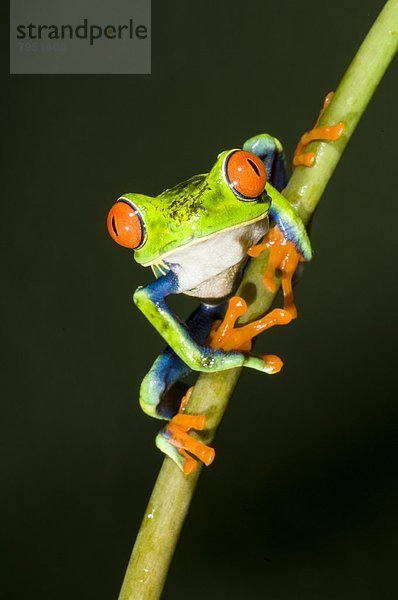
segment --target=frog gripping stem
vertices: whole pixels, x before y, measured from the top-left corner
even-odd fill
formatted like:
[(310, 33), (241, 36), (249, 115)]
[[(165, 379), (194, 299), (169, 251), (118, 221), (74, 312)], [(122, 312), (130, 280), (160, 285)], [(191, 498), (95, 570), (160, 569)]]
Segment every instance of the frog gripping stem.
[(187, 475), (191, 474), (197, 467), (197, 461), (191, 455), (195, 456), (207, 466), (211, 464), (215, 457), (215, 452), (213, 448), (207, 446), (198, 440), (189, 435), (188, 431), (192, 429), (199, 431), (204, 429), (206, 421), (205, 415), (194, 415), (184, 414), (185, 410), (194, 387), (190, 387), (182, 399), (178, 414), (173, 417), (163, 431), (158, 435), (156, 443), (160, 449), (172, 458), (183, 472)]
[[(247, 310), (247, 305), (244, 299), (235, 295), (229, 301), (227, 310), (224, 318), (220, 325), (210, 333), (210, 345), (216, 349), (221, 349), (225, 351), (237, 350), (250, 352), (253, 339), (266, 330), (276, 325), (286, 325), (291, 321), (292, 317), (289, 312), (281, 309), (275, 309), (263, 317), (248, 324), (240, 327), (235, 327), (236, 322)], [(269, 374), (275, 374), (281, 370), (283, 363), (280, 358), (274, 355), (262, 355), (265, 366), (265, 371)]]
[(190, 429), (201, 430), (205, 427), (206, 418), (204, 415), (200, 415), (177, 414), (170, 422), (166, 428), (165, 433), (170, 443), (178, 449), (185, 461), (183, 469), (186, 474), (191, 473), (196, 467), (196, 462), (186, 453), (188, 452), (198, 458), (207, 466), (211, 464), (215, 457), (215, 453), (214, 449), (207, 446), (198, 440), (195, 439), (187, 433)]
[(272, 292), (276, 292), (276, 286), (275, 279), (277, 271), (280, 271), (282, 275), (282, 287), (284, 299), (284, 310), (290, 314), (292, 319), (297, 318), (297, 310), (294, 301), (292, 285), (292, 279), (299, 263), (304, 260), (302, 256), (296, 249), (294, 244), (286, 239), (276, 225), (269, 233), (262, 243), (251, 247), (248, 252), (249, 256), (256, 257), (265, 250), (269, 250), (269, 254), (267, 266), (264, 276), (264, 285)]
[(342, 135), (344, 131), (344, 123), (339, 123), (332, 126), (326, 126), (318, 127), (318, 124), (322, 117), (326, 109), (329, 105), (335, 92), (329, 92), (325, 98), (323, 105), (316, 122), (314, 126), (310, 131), (303, 134), (295, 150), (293, 161), (293, 167), (302, 166), (312, 167), (315, 163), (315, 153), (311, 152), (304, 152), (305, 147), (312, 141), (333, 141), (339, 139)]
[[(215, 458), (215, 450), (194, 438), (188, 433), (191, 429), (199, 431), (204, 429), (206, 422), (206, 415), (191, 415), (185, 413), (193, 388), (192, 386), (182, 398), (179, 412), (170, 421), (163, 431), (159, 433), (156, 439), (157, 446), (173, 460), (186, 475), (193, 473), (197, 466), (197, 458), (208, 467)], [(286, 325), (293, 319), (292, 314), (284, 309), (274, 309), (263, 317), (243, 326), (236, 327), (237, 320), (247, 312), (247, 304), (243, 298), (235, 296), (229, 300), (226, 312), (222, 321), (214, 324), (207, 341), (213, 349), (226, 351), (239, 350), (250, 354), (253, 340), (262, 332), (276, 325)], [(261, 355), (264, 366), (264, 371), (269, 374), (276, 374), (281, 370), (283, 363), (279, 357), (274, 355)]]
[[(188, 387), (181, 381), (191, 371), (216, 372), (245, 366), (270, 374), (279, 373), (284, 363), (275, 355), (259, 355), (252, 352), (253, 340), (262, 332), (276, 325), (285, 325), (298, 316), (293, 298), (292, 279), (299, 263), (312, 257), (311, 245), (303, 222), (298, 213), (281, 192), (287, 178), (282, 146), (278, 140), (267, 134), (261, 134), (245, 142), (244, 149), (221, 152), (209, 174), (195, 177), (153, 198), (139, 194), (126, 193), (118, 199), (108, 216), (108, 228), (112, 238), (120, 244), (134, 250), (137, 262), (153, 268), (157, 280), (145, 287), (139, 287), (134, 294), (134, 302), (169, 345), (145, 377), (140, 387), (140, 403), (143, 410), (152, 416), (170, 421), (157, 437), (155, 444), (187, 474), (195, 470), (199, 460), (208, 466), (214, 460), (215, 451), (189, 432), (204, 430), (206, 416), (184, 413), (191, 391), (185, 395), (176, 415), (181, 392)], [(232, 297), (225, 312), (225, 297), (234, 292), (234, 286), (218, 277), (232, 264), (222, 261), (231, 254), (234, 266), (244, 262), (246, 252), (253, 257), (265, 250), (269, 252), (267, 267), (263, 277), (264, 286), (274, 293), (281, 279), (284, 301), (284, 308), (275, 308), (260, 318), (244, 325), (237, 325), (238, 319), (247, 312), (246, 302), (239, 296)], [(338, 139), (344, 126), (318, 127), (318, 123), (331, 99), (330, 93), (326, 99), (314, 129), (303, 136), (296, 151), (294, 164), (313, 165), (315, 157), (304, 151), (306, 144), (315, 139)], [(197, 311), (185, 322), (172, 311), (166, 301), (167, 296), (178, 293), (194, 294), (202, 301)], [(199, 264), (203, 259), (205, 242), (207, 246), (214, 275), (210, 278), (208, 269), (198, 268), (193, 257), (198, 256)], [(217, 201), (222, 205), (222, 223), (214, 222), (210, 215), (217, 212)], [(249, 247), (255, 240), (261, 239), (268, 227), (268, 216), (273, 225), (262, 243)], [(242, 229), (248, 237), (244, 245), (233, 232)], [(159, 223), (159, 206), (160, 202), (168, 225)], [(189, 211), (191, 218), (187, 220), (183, 209), (175, 210), (176, 204)], [(213, 194), (214, 184), (221, 185), (221, 193)], [(196, 201), (187, 206), (187, 191)], [(201, 295), (197, 292), (204, 289), (214, 295)], [(207, 303), (208, 297), (217, 302)]]

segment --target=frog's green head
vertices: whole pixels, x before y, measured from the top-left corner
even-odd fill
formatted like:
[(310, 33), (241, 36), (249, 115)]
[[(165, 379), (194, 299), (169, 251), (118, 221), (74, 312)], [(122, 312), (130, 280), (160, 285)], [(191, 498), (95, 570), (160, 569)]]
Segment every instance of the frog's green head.
[(257, 221), (266, 217), (271, 201), (266, 188), (266, 170), (262, 161), (254, 154), (240, 150), (223, 151), (209, 173), (195, 176), (153, 198), (148, 196), (133, 193), (123, 194), (111, 209), (108, 216), (108, 229), (112, 238), (121, 245), (135, 250), (135, 259), (146, 267), (160, 262), (177, 249), (194, 244), (224, 231)]

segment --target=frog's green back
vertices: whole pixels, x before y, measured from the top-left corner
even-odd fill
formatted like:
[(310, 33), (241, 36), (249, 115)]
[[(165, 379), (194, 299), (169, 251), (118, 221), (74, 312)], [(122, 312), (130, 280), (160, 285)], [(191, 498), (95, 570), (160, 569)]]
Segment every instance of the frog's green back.
[(195, 176), (171, 188), (154, 198), (137, 194), (127, 194), (122, 196), (139, 208), (145, 230), (145, 240), (141, 247), (135, 251), (135, 259), (144, 266), (162, 258), (178, 248), (201, 240), (217, 233), (259, 220), (267, 215), (271, 200), (265, 191), (260, 198), (253, 201), (244, 201), (238, 198), (228, 185), (223, 168), (225, 157), (230, 151), (221, 153), (210, 173)]

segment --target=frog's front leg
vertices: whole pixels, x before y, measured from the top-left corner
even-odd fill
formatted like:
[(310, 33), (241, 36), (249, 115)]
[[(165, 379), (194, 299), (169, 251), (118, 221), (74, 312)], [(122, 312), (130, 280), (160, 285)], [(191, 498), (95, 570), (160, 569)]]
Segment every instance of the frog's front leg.
[(270, 372), (269, 366), (262, 357), (248, 355), (239, 351), (230, 351), (216, 350), (205, 344), (201, 343), (194, 339), (185, 323), (174, 314), (166, 304), (166, 297), (171, 294), (180, 292), (177, 275), (171, 271), (146, 287), (138, 288), (134, 295), (134, 300), (138, 307), (180, 358), (190, 369), (205, 372), (216, 372), (242, 366), (265, 372)]
[[(189, 386), (180, 381), (191, 372), (190, 367), (168, 346), (165, 350), (155, 361), (152, 367), (142, 381), (140, 389), (140, 404), (145, 413), (153, 417), (161, 419), (170, 419), (177, 414), (180, 407), (182, 398), (186, 395)], [(215, 320), (221, 320), (225, 314), (226, 303), (218, 305), (201, 304), (185, 323), (190, 334), (199, 344), (204, 344)]]
[[(159, 433), (156, 439), (156, 445), (175, 462), (186, 473), (193, 472), (198, 462), (188, 454), (187, 450), (206, 464), (210, 464), (214, 458), (214, 450), (191, 437), (188, 432), (191, 429), (201, 430), (205, 424), (205, 415), (182, 415), (191, 391), (180, 380), (188, 375), (191, 370), (175, 353), (169, 346), (156, 360), (151, 369), (142, 382), (140, 390), (140, 405), (146, 413), (156, 418), (169, 419), (170, 423)], [(201, 304), (188, 320), (186, 324), (190, 334), (199, 343), (204, 343), (209, 334), (214, 320), (221, 320), (225, 311), (225, 303), (218, 305)]]

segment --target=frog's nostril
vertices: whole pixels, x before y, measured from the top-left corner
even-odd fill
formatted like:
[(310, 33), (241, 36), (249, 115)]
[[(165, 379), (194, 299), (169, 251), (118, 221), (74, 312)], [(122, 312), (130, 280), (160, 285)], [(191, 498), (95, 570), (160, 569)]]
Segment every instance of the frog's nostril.
[(108, 215), (107, 223), (108, 231), (113, 240), (119, 244), (127, 248), (136, 249), (142, 244), (143, 238), (143, 228), (138, 211), (133, 205), (128, 202), (121, 199), (112, 207)]

